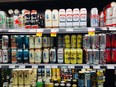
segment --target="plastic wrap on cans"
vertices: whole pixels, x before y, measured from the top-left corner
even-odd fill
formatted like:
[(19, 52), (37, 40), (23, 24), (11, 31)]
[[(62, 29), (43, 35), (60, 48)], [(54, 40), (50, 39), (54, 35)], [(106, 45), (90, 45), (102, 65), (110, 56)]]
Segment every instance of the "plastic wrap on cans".
[(3, 61), (3, 52), (0, 48), (0, 63), (4, 62)]
[(36, 64), (40, 64), (42, 61), (42, 50), (40, 49), (36, 49), (35, 52), (35, 62)]
[(83, 47), (86, 49), (90, 49), (91, 47), (91, 43), (92, 45), (91, 40), (91, 36), (89, 35), (85, 35), (83, 38)]
[(98, 27), (99, 25), (99, 20), (98, 9), (96, 8), (92, 8), (91, 10), (91, 14), (90, 18), (91, 22), (91, 27)]
[(71, 55), (71, 50), (69, 48), (65, 48), (64, 51), (64, 61), (66, 64), (70, 64), (70, 61), (71, 57), (70, 59)]
[(112, 26), (112, 20), (113, 8), (111, 7), (107, 9), (106, 12), (106, 26)]
[(85, 87), (91, 87), (91, 84), (90, 73), (91, 72), (87, 71), (85, 73)]
[(30, 50), (32, 47), (32, 49), (36, 47), (34, 46), (35, 44), (35, 40), (34, 36), (30, 36), (29, 39), (29, 46)]
[(88, 64), (92, 64), (93, 62), (93, 53), (92, 49), (86, 49), (86, 63)]
[(50, 63), (56, 63), (56, 49), (55, 48), (51, 48), (50, 51)]
[(100, 49), (100, 59), (99, 57), (100, 61), (99, 60), (100, 64), (106, 64), (106, 60), (105, 57), (106, 59), (105, 55), (106, 57), (105, 50), (106, 49)]
[(116, 6), (114, 6), (113, 9), (112, 22), (113, 26), (116, 27)]
[(11, 59), (12, 63), (17, 63), (17, 56), (18, 58), (17, 54), (17, 50), (15, 49), (11, 49), (11, 57), (12, 61)]
[(66, 27), (72, 27), (73, 23), (73, 18), (72, 13), (72, 9), (66, 9)]
[(59, 26), (59, 13), (57, 9), (53, 9), (52, 14), (52, 27), (54, 28), (58, 28)]
[(11, 47), (12, 49), (16, 49), (17, 47), (17, 36), (15, 35), (11, 35), (10, 39), (11, 41)]
[(112, 58), (112, 63), (116, 63), (116, 48), (112, 49), (112, 57), (111, 60)]
[(106, 34), (106, 48), (111, 48), (111, 35), (110, 34)]
[(105, 49), (106, 47), (106, 34), (99, 34), (100, 42), (100, 49)]
[(80, 26), (82, 27), (86, 27), (87, 25), (87, 12), (86, 8), (81, 8), (80, 11)]
[(29, 63), (29, 50), (28, 49), (24, 49), (23, 52), (23, 62), (25, 63)]
[(35, 48), (42, 48), (42, 37), (39, 37), (35, 36)]
[(101, 28), (102, 27), (104, 26), (104, 15), (103, 10), (100, 14), (99, 18), (100, 24), (99, 22)]
[(92, 61), (93, 59), (93, 64), (99, 64), (99, 51), (100, 50), (96, 49), (91, 50), (93, 51), (93, 58)]
[(82, 42), (83, 38), (82, 35), (78, 34), (80, 35), (77, 35), (77, 48), (82, 48)]
[(23, 63), (23, 53), (24, 53), (22, 49), (18, 49), (17, 52), (17, 63)]
[(0, 23), (0, 28), (3, 29), (1, 28), (6, 28), (6, 13), (4, 11), (0, 11), (0, 20), (1, 18)]
[(63, 60), (64, 57), (63, 52), (64, 54), (63, 49), (64, 48), (58, 48), (57, 53), (57, 59), (58, 63), (63, 63), (64, 59)]
[(77, 60), (77, 51), (76, 53), (77, 50), (73, 48), (71, 48), (71, 54), (70, 52), (71, 56), (71, 64), (76, 64)]
[(99, 35), (98, 34), (94, 34), (96, 35), (92, 36), (92, 48), (95, 49), (99, 49), (99, 44), (100, 40), (99, 39)]
[(112, 48), (116, 48), (116, 34), (113, 34), (111, 35), (112, 39), (111, 37), (111, 42)]
[(73, 9), (73, 27), (79, 27), (79, 20), (80, 20), (79, 16), (80, 16), (79, 10), (80, 9), (77, 8)]
[(50, 54), (49, 49), (45, 48), (43, 51), (43, 63), (49, 63), (49, 52)]
[(65, 27), (66, 25), (66, 14), (65, 9), (60, 9), (59, 12), (59, 27)]
[(76, 61), (78, 65), (79, 64), (82, 64), (83, 62), (83, 50), (81, 49), (76, 49), (77, 57)]
[(63, 47), (63, 36), (59, 35), (58, 34), (57, 41), (57, 46), (59, 47)]
[(8, 63), (9, 59), (8, 58), (8, 50), (3, 50), (3, 63)]
[(70, 42), (70, 36), (69, 35), (65, 35), (64, 38), (65, 47), (68, 48), (70, 48), (71, 43)]
[(30, 22), (31, 18), (31, 15), (29, 10), (25, 10), (24, 15), (24, 17), (25, 21), (24, 19), (25, 28), (29, 29), (30, 27), (31, 29), (31, 20)]
[(8, 44), (9, 40), (7, 35), (3, 35), (2, 38), (2, 49), (8, 49)]
[(29, 54), (29, 62), (33, 64), (35, 60), (35, 54), (34, 49), (30, 49)]
[(29, 36), (28, 35), (24, 35), (23, 40), (23, 49), (28, 49), (29, 47)]
[(72, 48), (76, 48), (76, 42), (77, 38), (76, 40), (76, 35), (71, 35), (71, 46)]
[(105, 54), (106, 55), (105, 58), (106, 56), (105, 60), (106, 58), (106, 63), (111, 63), (112, 62), (111, 57), (111, 49), (110, 48), (105, 50)]
[(47, 9), (45, 12), (45, 27), (47, 28), (51, 28), (52, 26), (52, 13), (50, 9)]

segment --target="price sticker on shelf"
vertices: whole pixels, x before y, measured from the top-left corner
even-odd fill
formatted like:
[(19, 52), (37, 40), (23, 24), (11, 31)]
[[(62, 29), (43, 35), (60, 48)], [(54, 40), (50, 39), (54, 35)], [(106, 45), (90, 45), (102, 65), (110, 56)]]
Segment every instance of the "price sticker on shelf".
[(73, 28), (68, 28), (67, 27), (66, 32), (73, 32), (74, 31)]
[(88, 35), (94, 36), (95, 34), (95, 28), (88, 28)]
[(100, 66), (98, 65), (94, 65), (93, 68), (96, 69), (100, 69)]
[(108, 65), (107, 68), (110, 69), (114, 69), (114, 66)]
[(51, 66), (50, 65), (46, 65), (45, 68), (51, 68)]
[(15, 65), (9, 65), (9, 68), (15, 68)]
[(84, 65), (83, 68), (86, 69), (90, 68), (90, 66), (88, 65)]
[(29, 32), (36, 32), (36, 29), (30, 29)]
[(43, 29), (37, 29), (36, 36), (37, 36), (41, 37), (43, 33)]
[(75, 68), (74, 65), (69, 65), (69, 67), (74, 69)]
[(59, 29), (51, 29), (51, 37), (56, 37), (57, 35), (57, 31), (58, 33)]
[(20, 65), (19, 68), (21, 69), (25, 69), (25, 65)]
[(38, 65), (32, 65), (32, 68), (38, 68)]
[(58, 68), (57, 65), (52, 65), (52, 68)]

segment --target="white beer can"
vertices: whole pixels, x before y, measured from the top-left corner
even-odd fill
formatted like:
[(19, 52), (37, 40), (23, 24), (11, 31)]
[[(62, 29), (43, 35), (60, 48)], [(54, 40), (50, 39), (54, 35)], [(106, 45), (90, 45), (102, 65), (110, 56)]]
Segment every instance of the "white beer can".
[(45, 48), (43, 51), (43, 63), (49, 63), (49, 49)]
[(40, 49), (36, 49), (35, 52), (35, 62), (36, 64), (40, 64), (42, 61), (42, 50)]
[(30, 48), (35, 48), (34, 44), (35, 46), (35, 40), (34, 36), (30, 36), (29, 39), (29, 48), (32, 49)]
[(8, 49), (8, 36), (7, 35), (3, 35), (2, 38), (2, 49)]
[(113, 26), (116, 27), (116, 6), (112, 8), (114, 9), (113, 10), (112, 21)]
[(8, 63), (8, 50), (3, 50), (3, 63)]
[(35, 40), (35, 48), (42, 48), (42, 37), (37, 37), (36, 35)]
[(63, 63), (63, 54), (64, 56), (63, 52), (63, 48), (58, 48), (57, 55), (57, 59), (58, 63)]

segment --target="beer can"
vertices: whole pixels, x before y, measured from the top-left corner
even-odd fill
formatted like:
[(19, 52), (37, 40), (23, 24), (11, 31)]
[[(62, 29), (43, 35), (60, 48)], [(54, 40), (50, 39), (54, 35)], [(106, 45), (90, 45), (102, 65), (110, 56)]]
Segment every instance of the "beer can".
[(77, 38), (76, 40), (76, 35), (71, 35), (71, 46), (72, 48), (76, 48), (76, 42)]
[(82, 27), (86, 27), (87, 25), (87, 12), (86, 8), (81, 8), (80, 11), (80, 26)]
[(12, 49), (16, 49), (17, 47), (17, 36), (15, 35), (11, 35), (10, 39), (11, 41), (11, 47)]
[(48, 42), (48, 40), (47, 36), (44, 35), (43, 38), (43, 47), (48, 47), (48, 43), (47, 45)]
[(23, 37), (25, 36), (22, 35), (18, 35), (17, 38), (17, 47), (18, 49), (22, 49), (23, 47)]
[(43, 80), (44, 82), (46, 78), (45, 75), (45, 70), (46, 69), (42, 68), (42, 69), (41, 75)]
[(69, 48), (65, 48), (64, 51), (64, 63), (66, 64), (70, 64), (71, 62), (71, 50)]
[(81, 49), (76, 49), (77, 56), (76, 63), (78, 64), (82, 64), (83, 62), (83, 50)]
[(0, 63), (4, 62), (3, 61), (3, 54), (2, 56), (3, 52), (0, 48)]
[(96, 81), (97, 75), (95, 70), (91, 70), (93, 71), (90, 71), (91, 82), (91, 86), (94, 87), (96, 86), (97, 79)]
[(103, 78), (105, 78), (103, 69), (99, 69), (101, 70), (97, 70), (97, 82), (100, 83), (104, 83), (105, 79)]
[(17, 52), (17, 63), (23, 63), (23, 50), (22, 49), (18, 49)]
[(66, 9), (66, 27), (72, 27), (73, 25), (73, 18), (72, 13), (73, 15), (72, 10), (73, 9)]
[(76, 49), (72, 48), (71, 48), (70, 52), (71, 51), (70, 55), (71, 53), (71, 64), (76, 64), (77, 56), (77, 54)]
[(6, 28), (6, 13), (4, 11), (0, 11), (0, 19), (1, 17), (0, 24), (0, 28), (3, 29), (1, 28)]
[(111, 43), (112, 45), (111, 41), (112, 37), (111, 39), (111, 34), (106, 34), (106, 48), (111, 48)]
[(29, 54), (29, 62), (33, 64), (35, 60), (35, 56), (34, 49), (30, 49)]
[(28, 35), (24, 35), (23, 40), (23, 49), (28, 49), (29, 47), (29, 36)]
[(19, 83), (17, 84), (22, 85), (24, 84), (24, 79), (23, 81), (24, 77), (24, 73), (23, 75), (24, 71), (22, 70), (18, 70), (18, 77)]
[(106, 61), (107, 64), (112, 62), (111, 57), (111, 49), (109, 48), (110, 49), (106, 49), (105, 53), (106, 57), (105, 55), (106, 59), (105, 57)]
[(78, 34), (80, 35), (77, 35), (77, 48), (82, 48), (82, 42), (83, 38), (82, 35)]
[(35, 36), (35, 48), (37, 49), (38, 48), (42, 48), (42, 37), (39, 37)]
[(42, 50), (40, 49), (35, 49), (35, 62), (36, 64), (40, 64), (42, 61)]
[(46, 75), (45, 73), (46, 77), (47, 78), (49, 78), (47, 79), (51, 78), (51, 69), (47, 69), (49, 68), (45, 69)]
[(48, 36), (47, 39), (47, 47), (50, 47), (50, 42), (51, 44), (50, 40), (50, 36)]
[(49, 52), (50, 54), (49, 49), (45, 48), (43, 51), (43, 63), (49, 63)]
[(2, 49), (2, 38), (0, 38), (0, 49)]
[(100, 40), (100, 49), (105, 49), (106, 47), (106, 34), (99, 34)]
[(91, 72), (87, 71), (85, 73), (85, 87), (91, 87), (91, 84), (90, 73)]
[(52, 27), (54, 28), (58, 28), (59, 26), (59, 13), (57, 9), (53, 9), (52, 12)]
[(116, 48), (112, 49), (112, 57), (111, 60), (112, 58), (112, 63), (114, 63), (115, 65), (116, 61), (116, 49), (114, 49)]
[(99, 35), (98, 34), (94, 34), (96, 35), (92, 36), (92, 49), (99, 49), (99, 44), (100, 40), (99, 39)]
[(91, 36), (86, 34), (83, 38), (83, 48), (88, 49), (90, 49), (92, 45), (91, 40)]
[(40, 15), (39, 19), (40, 25), (38, 25), (42, 28), (46, 27), (45, 26), (45, 19), (44, 21), (45, 17), (42, 15)]
[(59, 27), (65, 27), (66, 25), (66, 14), (65, 9), (60, 9), (59, 12)]
[(12, 71), (12, 81), (13, 85), (18, 85), (19, 80), (18, 79), (18, 70), (14, 69)]
[(29, 47), (30, 49), (34, 49), (35, 48), (34, 44), (35, 46), (35, 40), (34, 35), (33, 35), (29, 37)]
[(99, 60), (100, 64), (106, 64), (106, 61), (105, 57), (106, 59), (105, 54), (105, 49), (100, 49), (100, 62)]
[(91, 10), (91, 14), (90, 18), (91, 22), (91, 27), (98, 27), (99, 25), (99, 20), (98, 9), (96, 8), (92, 8)]
[(112, 22), (113, 26), (116, 27), (116, 6), (114, 6), (113, 9)]
[(23, 52), (23, 62), (25, 63), (29, 63), (29, 50), (28, 49), (24, 49)]
[(55, 38), (54, 37), (50, 37), (50, 47), (54, 47), (55, 45)]
[(3, 85), (3, 87), (8, 87), (9, 85), (9, 83), (8, 82), (4, 82)]
[(8, 58), (8, 50), (3, 50), (3, 63), (8, 63), (9, 59)]
[(19, 27), (19, 22), (18, 15), (14, 14), (13, 17), (13, 27), (14, 29), (18, 29)]
[(56, 49), (55, 48), (51, 48), (50, 51), (50, 63), (56, 63)]
[(8, 45), (9, 39), (7, 35), (3, 35), (2, 38), (2, 49), (6, 49), (4, 50), (8, 49)]
[(70, 44), (71, 40), (70, 42), (70, 36), (69, 35), (65, 35), (64, 38), (65, 47), (68, 48), (70, 48), (71, 42)]
[(23, 22), (24, 18), (23, 14), (19, 14), (18, 18), (19, 22), (18, 26), (20, 29), (23, 28), (24, 24), (23, 26), (24, 22), (23, 24), (24, 20)]
[(63, 36), (62, 35), (58, 35), (57, 40), (57, 46), (59, 47), (63, 47)]
[(100, 23), (99, 22), (100, 26), (100, 27), (104, 27), (104, 15), (103, 10), (101, 13), (100, 11), (99, 21)]
[(12, 61), (11, 59), (12, 63), (17, 63), (17, 50), (15, 49), (11, 49), (11, 57)]
[(79, 75), (78, 86), (80, 87), (84, 87), (85, 82), (84, 79), (85, 81), (84, 76), (84, 72), (83, 71), (79, 71)]
[(111, 37), (111, 42), (112, 48), (116, 48), (116, 34), (113, 34), (111, 35), (112, 39)]
[(99, 64), (99, 50), (97, 49), (93, 49), (93, 64)]
[(63, 63), (64, 61), (64, 60), (63, 57), (64, 59), (63, 53), (64, 55), (63, 48), (58, 48), (57, 53), (57, 62), (59, 63)]
[(73, 27), (79, 27), (79, 19), (80, 21), (79, 14), (80, 16), (79, 9), (78, 8), (74, 8), (73, 11)]
[(42, 69), (38, 68), (37, 70), (37, 74), (38, 78), (41, 78)]
[(13, 17), (7, 17), (6, 20), (6, 28), (11, 29), (13, 28)]
[(24, 20), (25, 29), (26, 28), (28, 29), (31, 28), (31, 20), (30, 22), (31, 18), (31, 15), (29, 10), (25, 10), (24, 15), (25, 22)]
[(52, 26), (52, 13), (50, 9), (47, 9), (45, 12), (45, 27), (47, 28), (51, 28)]
[(87, 49), (86, 52), (86, 63), (88, 64), (92, 64), (93, 62), (93, 55), (92, 57), (93, 53), (92, 49)]

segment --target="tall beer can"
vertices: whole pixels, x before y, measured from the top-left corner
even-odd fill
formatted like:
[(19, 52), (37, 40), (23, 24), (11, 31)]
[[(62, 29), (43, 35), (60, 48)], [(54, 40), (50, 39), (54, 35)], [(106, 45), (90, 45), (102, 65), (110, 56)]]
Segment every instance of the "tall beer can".
[(16, 49), (17, 47), (17, 36), (15, 35), (11, 35), (10, 39), (11, 41), (11, 47), (12, 49)]
[(8, 63), (9, 59), (8, 58), (8, 50), (3, 50), (3, 63)]
[(0, 20), (1, 18), (0, 23), (0, 28), (3, 29), (1, 28), (6, 28), (6, 13), (4, 11), (0, 11)]
[(4, 62), (3, 61), (3, 54), (2, 56), (3, 52), (0, 48), (0, 63)]
[(111, 37), (112, 37), (111, 39), (112, 45), (111, 43), (112, 47), (112, 48), (116, 48), (116, 34), (112, 34)]
[(106, 48), (111, 48), (111, 43), (112, 45), (111, 40), (112, 39), (110, 34), (106, 34)]
[(17, 47), (18, 49), (22, 49), (23, 47), (23, 37), (25, 36), (22, 35), (18, 35), (17, 38)]
[(59, 47), (63, 47), (63, 36), (62, 35), (58, 35), (57, 40), (57, 46)]
[(12, 63), (17, 63), (17, 56), (18, 58), (17, 54), (17, 50), (15, 49), (11, 49), (11, 55)]
[(13, 17), (13, 21), (14, 19), (13, 23), (13, 27), (14, 29), (18, 29), (19, 27), (19, 22), (18, 15), (14, 14)]
[(99, 50), (97, 49), (93, 49), (93, 64), (99, 64)]
[(43, 36), (43, 47), (48, 47), (48, 43), (47, 45), (48, 41), (48, 40), (47, 36)]
[(29, 50), (28, 49), (24, 49), (23, 52), (23, 62), (25, 63), (29, 63)]
[(85, 73), (85, 87), (91, 87), (91, 84), (90, 73), (91, 72), (87, 71)]
[(38, 48), (42, 48), (42, 37), (39, 37), (35, 36), (35, 48), (37, 49)]
[(77, 64), (82, 64), (83, 62), (83, 50), (81, 49), (77, 49), (76, 51), (77, 55), (77, 59), (76, 60)]
[(71, 49), (71, 64), (76, 64), (77, 56), (77, 54), (76, 49), (72, 48)]
[(73, 15), (72, 10), (73, 9), (66, 9), (66, 27), (72, 27), (73, 23), (73, 18), (72, 13)]
[(8, 49), (8, 44), (9, 40), (7, 35), (3, 35), (2, 38), (2, 49)]
[(71, 46), (72, 48), (76, 48), (76, 41), (77, 43), (76, 39), (77, 41), (76, 35), (71, 35)]
[(107, 64), (112, 62), (111, 57), (111, 49), (109, 48), (110, 49), (106, 49), (105, 53), (106, 57), (105, 55), (106, 62)]
[(100, 21), (99, 25), (100, 23), (100, 27), (104, 27), (104, 15), (103, 10), (100, 14), (99, 21)]
[(17, 52), (17, 63), (23, 63), (23, 50), (22, 49), (18, 49)]
[(116, 27), (116, 6), (114, 6), (113, 9), (112, 22), (113, 26)]
[(94, 34), (96, 35), (92, 36), (92, 48), (95, 49), (99, 49), (99, 44), (100, 40), (99, 39), (99, 35), (98, 34)]
[(100, 49), (105, 49), (106, 47), (106, 34), (99, 34), (100, 40)]
[(77, 48), (82, 48), (82, 42), (83, 38), (82, 35), (78, 34), (80, 35), (77, 35)]
[(112, 49), (112, 63), (114, 63), (115, 65), (116, 61), (116, 49), (114, 49), (116, 48)]
[(51, 48), (50, 51), (50, 63), (56, 63), (56, 49), (55, 48)]
[(23, 40), (23, 49), (28, 49), (29, 47), (29, 36), (28, 35), (24, 35)]
[(6, 28), (11, 29), (13, 28), (13, 17), (7, 17), (6, 20)]
[(83, 47), (86, 49), (90, 49), (92, 45), (91, 40), (91, 36), (89, 35), (85, 35), (83, 38)]
[(70, 64), (71, 60), (71, 50), (69, 48), (65, 48), (64, 51), (64, 60), (65, 64)]
[(49, 63), (49, 52), (50, 54), (49, 49), (45, 48), (43, 51), (43, 63)]
[(40, 49), (35, 49), (35, 62), (36, 64), (40, 64), (42, 61), (42, 50)]
[(64, 56), (63, 55), (64, 51), (63, 53), (63, 48), (58, 48), (57, 53), (57, 62), (59, 63), (63, 63), (64, 59), (63, 60)]
[(92, 49), (87, 49), (86, 52), (86, 63), (88, 64), (92, 64), (93, 62), (93, 55), (92, 57), (93, 53)]
[(66, 14), (65, 9), (60, 9), (59, 12), (59, 27), (65, 27), (66, 25)]
[(70, 44), (71, 40), (70, 42), (70, 36), (69, 35), (65, 35), (64, 38), (65, 47), (68, 48), (70, 48), (71, 42)]
[(34, 63), (35, 57), (34, 49), (30, 49), (29, 54), (29, 61), (32, 65)]
[(106, 57), (105, 50), (106, 49), (100, 49), (100, 62), (99, 60), (100, 64), (106, 64), (106, 60), (105, 57), (106, 59), (105, 55)]
[(35, 48), (34, 44), (35, 46), (35, 40), (34, 35), (33, 35), (29, 37), (29, 47), (30, 49), (34, 49)]
[(19, 14), (18, 18), (19, 22), (18, 26), (20, 29), (23, 28), (24, 23), (23, 19), (24, 21), (24, 17), (23, 14)]

